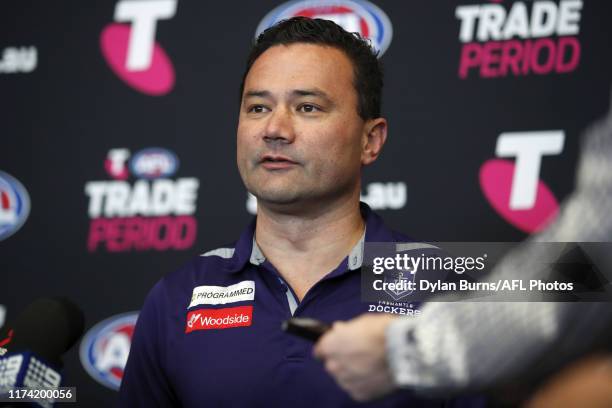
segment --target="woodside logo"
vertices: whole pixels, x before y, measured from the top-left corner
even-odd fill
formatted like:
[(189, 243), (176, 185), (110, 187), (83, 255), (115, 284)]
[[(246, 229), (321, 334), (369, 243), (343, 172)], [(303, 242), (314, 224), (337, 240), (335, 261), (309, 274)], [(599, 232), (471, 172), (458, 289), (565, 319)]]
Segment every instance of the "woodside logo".
[(215, 309), (201, 309), (192, 311), (187, 314), (185, 333), (199, 330), (222, 329), (251, 326), (252, 318), (253, 306), (240, 306), (238, 307)]

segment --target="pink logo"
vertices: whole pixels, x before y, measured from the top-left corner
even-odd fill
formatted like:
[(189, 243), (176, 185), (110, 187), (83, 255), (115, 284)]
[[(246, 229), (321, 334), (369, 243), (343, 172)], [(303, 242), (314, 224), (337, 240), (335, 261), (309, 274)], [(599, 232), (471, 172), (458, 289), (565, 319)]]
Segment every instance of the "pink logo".
[(252, 322), (253, 306), (240, 306), (236, 307), (217, 309), (200, 309), (189, 312), (186, 318), (187, 322), (185, 330), (185, 333), (190, 333), (197, 330), (224, 329), (228, 328), (245, 327), (251, 326)]
[(172, 90), (175, 82), (175, 75), (173, 66), (170, 59), (162, 48), (156, 43), (152, 43), (152, 54), (150, 58), (150, 62), (145, 69), (130, 69), (128, 62), (128, 51), (133, 28), (127, 25), (114, 23), (108, 25), (102, 32), (100, 39), (100, 44), (102, 52), (108, 64), (115, 74), (133, 88), (141, 92), (149, 95), (158, 96), (166, 94)]
[[(88, 213), (91, 220), (87, 245), (90, 253), (102, 249), (113, 252), (156, 250), (160, 251), (189, 249), (196, 240), (197, 222), (195, 218), (199, 180), (195, 178), (172, 178), (179, 166), (179, 158), (171, 151), (165, 148), (155, 147), (140, 150), (132, 157), (129, 148), (110, 148), (103, 166), (112, 180), (89, 181), (85, 186), (85, 192), (89, 199)], [(131, 175), (136, 179), (132, 182), (126, 181)]]
[(498, 159), (491, 159), (482, 165), (479, 172), (479, 179), (481, 188), (485, 196), (494, 209), (508, 222), (519, 229), (527, 233), (539, 232), (557, 217), (559, 206), (557, 200), (544, 182), (538, 179), (534, 205), (527, 209), (510, 209), (510, 200), (516, 166), (512, 161)]
[(514, 76), (565, 74), (575, 71), (580, 64), (581, 44), (578, 36), (580, 32), (581, 14), (583, 5), (581, 1), (536, 1), (532, 2), (515, 1), (505, 7), (500, 0), (489, 0), (490, 3), (462, 5), (456, 7), (455, 16), (459, 22), (458, 38), (462, 44), (458, 73), (459, 78), (466, 79), (471, 75), (487, 78)]
[(127, 167), (123, 167), (121, 170), (117, 171), (116, 172), (113, 168), (113, 163), (110, 159), (106, 159), (104, 162), (104, 167), (108, 174), (115, 179), (120, 180), (127, 180), (129, 174), (128, 173)]

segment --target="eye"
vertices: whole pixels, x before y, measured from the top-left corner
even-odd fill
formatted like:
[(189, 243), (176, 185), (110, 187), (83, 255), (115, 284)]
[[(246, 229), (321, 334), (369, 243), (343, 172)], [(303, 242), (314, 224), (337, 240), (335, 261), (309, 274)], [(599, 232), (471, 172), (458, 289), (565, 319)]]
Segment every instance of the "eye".
[(263, 113), (269, 110), (268, 108), (262, 105), (252, 105), (254, 106), (250, 106), (247, 111), (249, 113)]
[(321, 109), (315, 105), (311, 104), (303, 104), (298, 107), (298, 111), (305, 113), (312, 113), (321, 111)]

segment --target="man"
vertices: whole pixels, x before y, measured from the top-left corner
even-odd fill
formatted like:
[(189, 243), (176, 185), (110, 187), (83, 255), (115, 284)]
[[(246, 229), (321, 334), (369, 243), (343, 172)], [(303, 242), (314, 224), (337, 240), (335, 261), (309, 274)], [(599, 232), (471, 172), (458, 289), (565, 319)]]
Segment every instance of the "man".
[[(431, 302), (424, 305), (420, 317), (413, 319), (395, 319), (388, 316), (365, 315), (345, 323), (339, 323), (321, 338), (315, 349), (315, 355), (324, 361), (328, 370), (345, 390), (358, 400), (366, 400), (384, 395), (397, 387), (407, 387), (424, 393), (442, 395), (469, 390), (485, 390), (509, 383), (526, 393), (564, 365), (591, 352), (610, 352), (612, 321), (611, 303), (549, 303), (456, 303)], [(608, 242), (612, 240), (612, 113), (612, 102), (610, 113), (589, 129), (584, 138), (577, 174), (577, 187), (561, 207), (560, 216), (548, 229), (535, 236), (507, 256), (494, 270), (490, 279), (536, 279), (544, 277), (540, 268), (543, 259), (552, 259), (548, 247), (537, 242)], [(612, 279), (612, 255), (608, 245), (601, 254), (593, 253), (590, 259), (608, 281), (606, 287), (609, 292)], [(591, 378), (574, 375), (572, 382), (590, 383)], [(610, 364), (588, 360), (581, 367)], [(592, 383), (601, 384), (602, 375), (594, 374)], [(537, 397), (538, 404), (553, 393), (548, 392)], [(570, 384), (569, 380), (559, 380), (558, 384)]]
[[(269, 29), (259, 37), (249, 57), (242, 86), (237, 141), (237, 164), (245, 186), (258, 198), (258, 216), (234, 246), (209, 251), (180, 270), (163, 278), (149, 293), (138, 320), (120, 394), (121, 406), (149, 406), (347, 407), (355, 404), (312, 356), (312, 343), (281, 331), (281, 322), (293, 316), (305, 316), (327, 321), (346, 320), (366, 311), (368, 305), (360, 302), (360, 270), (364, 241), (397, 241), (401, 237), (386, 228), (375, 214), (359, 202), (361, 168), (377, 160), (387, 136), (387, 123), (380, 113), (382, 78), (378, 60), (366, 41), (329, 21), (292, 18)], [(405, 406), (441, 406), (444, 402), (418, 400), (408, 393), (398, 393), (371, 404), (378, 407)]]

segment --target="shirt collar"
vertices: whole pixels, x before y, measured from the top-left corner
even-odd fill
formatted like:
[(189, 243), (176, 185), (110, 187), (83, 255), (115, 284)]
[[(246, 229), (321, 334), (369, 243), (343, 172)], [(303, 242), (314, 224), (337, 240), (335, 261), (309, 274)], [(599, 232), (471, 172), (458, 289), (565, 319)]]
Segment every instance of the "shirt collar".
[[(371, 207), (361, 201), (360, 206), (361, 213), (366, 225), (364, 233), (360, 240), (352, 249), (344, 261), (348, 270), (355, 270), (360, 268), (362, 264), (365, 242), (387, 242), (394, 241), (394, 235), (392, 231), (385, 226), (381, 218), (369, 208)], [(265, 257), (256, 243), (254, 236), (256, 221), (255, 216), (241, 235), (235, 246), (235, 251), (230, 264), (229, 272), (233, 273), (241, 271), (248, 263), (255, 265), (260, 265), (265, 261)]]

